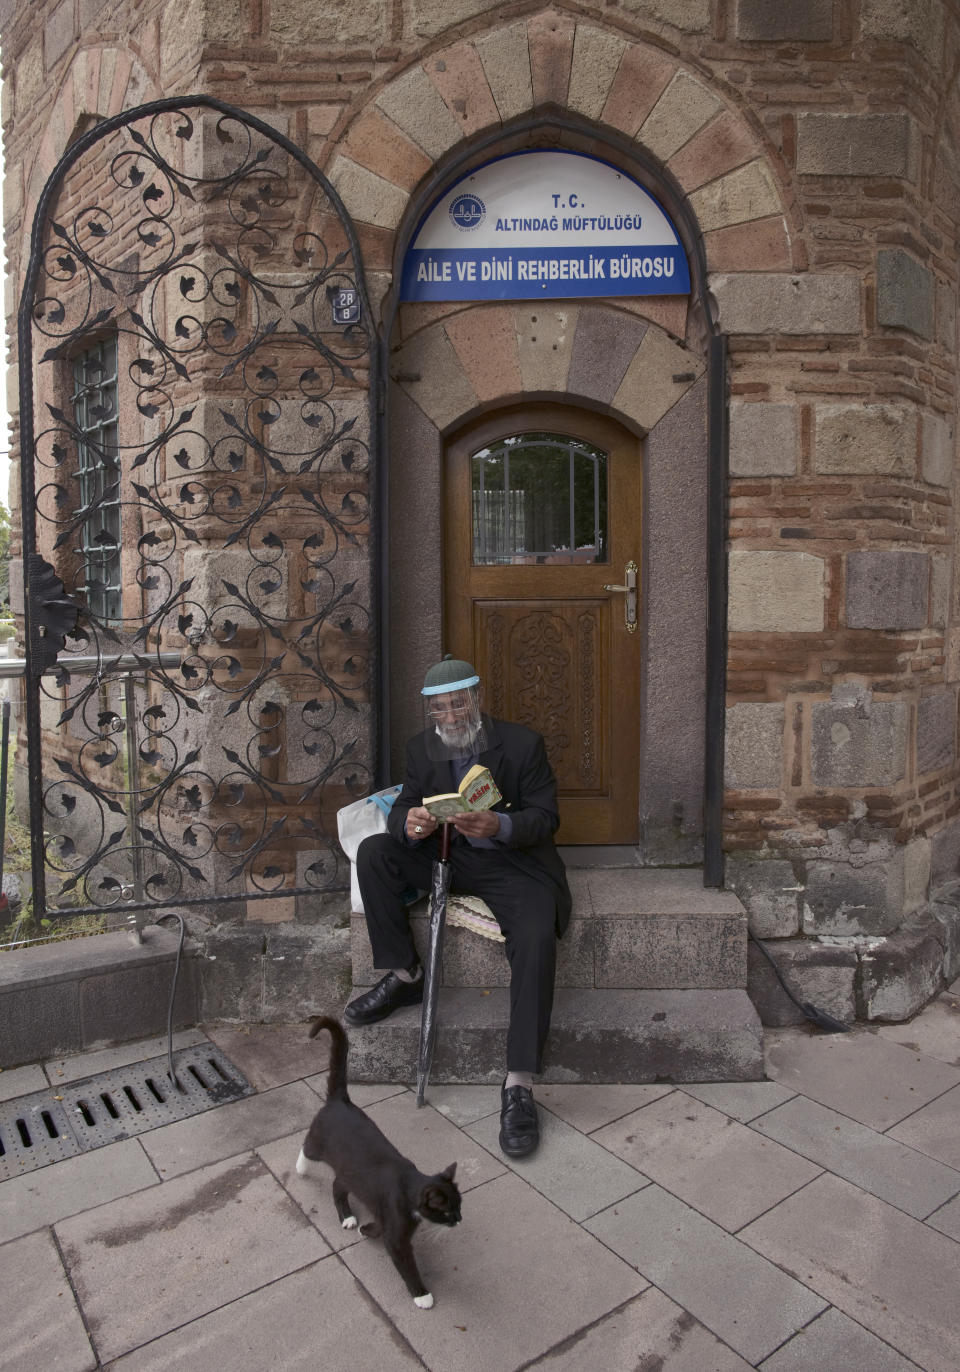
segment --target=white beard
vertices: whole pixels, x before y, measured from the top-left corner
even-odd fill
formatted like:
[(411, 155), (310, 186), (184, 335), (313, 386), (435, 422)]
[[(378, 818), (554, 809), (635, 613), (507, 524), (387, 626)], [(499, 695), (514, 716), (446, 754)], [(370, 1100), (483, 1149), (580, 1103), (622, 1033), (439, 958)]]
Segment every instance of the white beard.
[(445, 747), (455, 754), (466, 755), (470, 752), (471, 746), (479, 731), (480, 725), (478, 721), (472, 719), (462, 721), (452, 724), (436, 725), (436, 733)]

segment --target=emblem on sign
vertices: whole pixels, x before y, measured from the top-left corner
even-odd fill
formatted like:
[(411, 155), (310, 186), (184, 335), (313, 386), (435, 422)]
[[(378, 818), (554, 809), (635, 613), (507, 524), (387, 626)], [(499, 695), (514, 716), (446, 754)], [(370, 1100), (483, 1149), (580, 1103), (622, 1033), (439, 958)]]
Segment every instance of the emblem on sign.
[(333, 322), (338, 325), (347, 326), (358, 324), (360, 318), (360, 302), (359, 293), (354, 288), (338, 288), (331, 292), (331, 302)]
[(476, 195), (469, 193), (465, 193), (457, 196), (451, 203), (449, 210), (450, 218), (457, 227), (463, 230), (469, 230), (476, 229), (484, 220), (486, 213), (486, 208), (483, 201)]

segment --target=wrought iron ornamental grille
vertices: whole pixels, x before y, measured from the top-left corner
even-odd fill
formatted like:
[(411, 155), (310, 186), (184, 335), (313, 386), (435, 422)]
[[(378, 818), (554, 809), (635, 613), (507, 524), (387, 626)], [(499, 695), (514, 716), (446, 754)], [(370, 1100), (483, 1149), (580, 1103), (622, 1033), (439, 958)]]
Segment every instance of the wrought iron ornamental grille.
[(370, 700), (370, 548), (371, 398), (377, 393), (376, 356), (356, 236), (336, 192), (297, 147), (251, 116), (209, 98), (157, 102), (101, 124), (74, 144), (50, 179), (37, 211), (20, 318), (21, 393), (30, 818), (37, 911), (146, 910), (177, 904), (240, 902), (328, 890), (348, 884), (335, 838), (335, 810), (370, 789), (373, 727)]

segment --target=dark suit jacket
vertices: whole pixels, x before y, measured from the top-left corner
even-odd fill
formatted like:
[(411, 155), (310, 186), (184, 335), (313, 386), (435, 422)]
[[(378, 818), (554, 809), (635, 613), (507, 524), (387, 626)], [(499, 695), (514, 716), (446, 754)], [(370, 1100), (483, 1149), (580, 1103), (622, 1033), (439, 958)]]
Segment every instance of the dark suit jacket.
[[(478, 761), (489, 768), (503, 797), (492, 809), (508, 813), (513, 821), (510, 844), (496, 844), (496, 856), (533, 876), (550, 887), (556, 899), (558, 937), (563, 933), (570, 919), (571, 897), (563, 863), (552, 838), (559, 822), (555, 779), (547, 758), (543, 737), (528, 727), (483, 716), (489, 746)], [(450, 763), (431, 760), (427, 754), (424, 732), (412, 738), (407, 749), (406, 775), (401, 792), (391, 808), (388, 820), (389, 833), (403, 842), (408, 809), (421, 803), (424, 796), (450, 791), (452, 785)]]

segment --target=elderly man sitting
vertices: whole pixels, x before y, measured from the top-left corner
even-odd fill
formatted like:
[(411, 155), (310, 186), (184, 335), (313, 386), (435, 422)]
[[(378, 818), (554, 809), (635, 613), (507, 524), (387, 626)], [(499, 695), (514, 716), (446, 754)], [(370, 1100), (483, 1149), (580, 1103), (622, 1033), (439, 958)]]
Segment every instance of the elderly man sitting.
[(357, 853), (357, 871), (375, 967), (389, 970), (375, 986), (346, 1005), (343, 1018), (354, 1027), (380, 1022), (400, 1006), (419, 1003), (423, 994), (423, 975), (412, 939), (404, 891), (411, 886), (429, 889), (433, 864), (439, 852), (438, 822), (422, 804), (424, 797), (452, 791), (476, 762), (488, 767), (502, 796), (492, 809), (456, 814), (450, 821), (456, 829), (450, 853), (451, 891), (481, 897), (489, 906), (503, 931), (511, 975), (506, 1071), (501, 1093), (500, 1148), (514, 1158), (532, 1153), (539, 1143), (539, 1126), (532, 1092), (533, 1076), (540, 1071), (553, 1002), (557, 941), (569, 921), (571, 902), (564, 866), (552, 838), (559, 822), (555, 780), (540, 733), (480, 713), (479, 676), (470, 664), (448, 657), (427, 671), (423, 691), (427, 727), (408, 743), (405, 783), (390, 813), (387, 833), (365, 838)]

